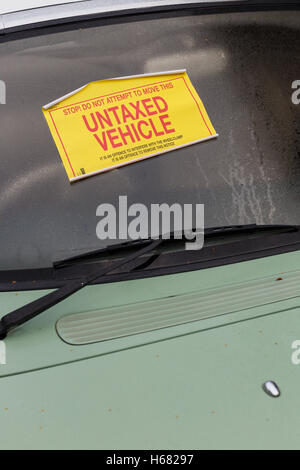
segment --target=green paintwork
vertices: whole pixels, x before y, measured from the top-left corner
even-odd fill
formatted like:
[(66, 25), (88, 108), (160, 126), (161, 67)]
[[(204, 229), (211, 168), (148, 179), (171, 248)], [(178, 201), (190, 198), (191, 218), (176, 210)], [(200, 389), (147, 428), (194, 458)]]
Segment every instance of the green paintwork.
[[(299, 407), (300, 367), (291, 363), (291, 343), (300, 337), (300, 296), (266, 305), (170, 328), (83, 346), (71, 346), (63, 342), (55, 332), (55, 321), (67, 314), (183, 294), (200, 289), (209, 289), (274, 276), (288, 277), (287, 273), (300, 270), (300, 251), (216, 268), (148, 279), (95, 286), (90, 286), (11, 333), (5, 342), (7, 349), (7, 365), (1, 365), (0, 448), (199, 448), (298, 448), (300, 440), (297, 411)], [(2, 314), (40, 296), (44, 291), (0, 293)], [(279, 399), (270, 398), (263, 392), (261, 387), (264, 380), (274, 380), (283, 392)]]

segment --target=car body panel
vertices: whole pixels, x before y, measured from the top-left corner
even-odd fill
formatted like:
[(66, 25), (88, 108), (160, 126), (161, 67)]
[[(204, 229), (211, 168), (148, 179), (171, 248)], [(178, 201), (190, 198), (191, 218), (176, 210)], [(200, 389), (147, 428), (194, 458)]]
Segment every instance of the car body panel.
[(71, 3), (75, 3), (82, 0), (12, 0), (8, 1), (4, 0), (0, 7), (0, 14), (2, 14), (20, 11), (50, 6)]
[[(292, 343), (300, 336), (300, 296), (280, 302), (196, 322), (104, 342), (80, 346), (70, 346), (60, 339), (55, 330), (55, 320), (63, 315), (95, 305), (107, 306), (186, 293), (194, 289), (237, 284), (274, 275), (274, 283), (279, 275), (283, 278), (277, 285), (281, 288), (289, 274), (299, 267), (300, 251), (221, 267), (149, 279), (90, 286), (9, 334), (5, 341), (7, 364), (1, 365), (0, 448), (8, 448), (104, 448), (114, 449), (139, 448), (287, 448), (299, 445), (299, 431), (297, 413), (300, 381), (297, 366), (292, 363)], [(41, 292), (0, 293), (2, 309), (9, 311), (14, 306), (36, 298)], [(274, 380), (282, 392), (278, 399), (269, 397), (261, 388), (265, 380)]]
[[(300, 307), (287, 313), (283, 312), (245, 322), (241, 322), (150, 344), (42, 370), (1, 378), (0, 437), (0, 448), (66, 449), (70, 448), (139, 449), (284, 448), (298, 448), (300, 435), (298, 414), (299, 394), (299, 370), (291, 361), (291, 343), (300, 333), (299, 317)], [(267, 380), (274, 380), (282, 391), (279, 399), (269, 397), (262, 389), (262, 384)]]

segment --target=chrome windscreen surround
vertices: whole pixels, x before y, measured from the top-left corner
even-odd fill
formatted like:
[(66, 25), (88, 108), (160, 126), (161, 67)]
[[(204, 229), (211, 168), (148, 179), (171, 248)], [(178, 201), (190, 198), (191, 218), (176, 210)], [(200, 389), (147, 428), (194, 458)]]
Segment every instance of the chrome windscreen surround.
[[(169, 0), (83, 0), (78, 2), (35, 8), (0, 15), (0, 34), (29, 29), (52, 24), (57, 24), (88, 19), (147, 12), (156, 11), (160, 11), (183, 8), (204, 7), (210, 6), (215, 7), (238, 5), (238, 4), (259, 6), (262, 4), (273, 5), (281, 2), (274, 0)], [(296, 1), (293, 2), (287, 1), (286, 4), (296, 4)]]
[(126, 305), (67, 315), (58, 320), (56, 326), (57, 332), (61, 339), (67, 343), (74, 345), (80, 345), (109, 340), (151, 331), (206, 319), (241, 311), (289, 299), (295, 297), (299, 297), (300, 273), (295, 271), (284, 278), (278, 277), (270, 277), (241, 284), (208, 290), (200, 290), (196, 292)]

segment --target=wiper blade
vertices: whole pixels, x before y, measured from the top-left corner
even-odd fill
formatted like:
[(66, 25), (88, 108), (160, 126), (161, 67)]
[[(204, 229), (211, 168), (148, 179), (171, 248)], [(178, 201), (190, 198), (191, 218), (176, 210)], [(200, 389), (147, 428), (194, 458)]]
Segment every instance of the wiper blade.
[(51, 307), (57, 304), (81, 289), (93, 281), (120, 267), (130, 263), (136, 260), (134, 268), (145, 261), (143, 259), (138, 261), (138, 258), (157, 247), (162, 241), (160, 238), (155, 240), (150, 240), (147, 244), (130, 255), (120, 260), (101, 270), (97, 269), (92, 270), (88, 275), (81, 279), (69, 282), (60, 288), (42, 297), (19, 308), (3, 316), (0, 322), (0, 340), (4, 339), (9, 331), (14, 328), (23, 324)]
[(261, 225), (253, 224), (246, 224), (244, 225), (233, 225), (213, 227), (205, 229), (204, 234), (205, 232), (205, 237), (209, 236), (210, 237), (216, 235), (227, 235), (234, 234), (267, 232), (270, 231), (282, 231), (286, 232), (293, 231), (298, 231), (300, 227), (296, 225), (280, 224)]
[[(298, 231), (299, 227), (295, 225), (276, 224), (270, 225), (244, 224), (246, 225), (233, 225), (212, 227), (204, 229), (204, 234), (205, 238), (211, 238), (219, 236), (224, 236), (238, 234), (249, 234), (262, 232), (282, 231), (286, 232), (293, 231)], [(121, 250), (130, 249), (137, 247), (141, 247), (148, 244), (151, 240), (151, 238), (144, 239), (132, 240), (119, 243), (113, 245), (109, 245), (99, 249), (93, 250), (75, 255), (59, 260), (53, 262), (53, 268), (59, 268), (64, 267), (67, 265), (83, 261), (83, 262), (103, 254), (107, 255), (116, 253)], [(169, 234), (165, 234), (162, 240), (163, 244), (175, 240), (175, 232), (170, 232)], [(184, 231), (176, 232), (176, 233), (181, 235), (183, 241), (188, 241), (185, 237)], [(200, 229), (192, 228), (193, 232), (197, 232)]]
[(138, 248), (149, 244), (153, 239), (149, 238), (143, 239), (133, 240), (106, 246), (102, 248), (81, 253), (65, 258), (55, 261), (52, 264), (54, 268), (59, 268), (69, 264), (80, 262), (82, 260), (84, 261), (99, 255), (104, 254), (108, 254), (106, 255), (112, 254), (119, 251), (124, 248)]

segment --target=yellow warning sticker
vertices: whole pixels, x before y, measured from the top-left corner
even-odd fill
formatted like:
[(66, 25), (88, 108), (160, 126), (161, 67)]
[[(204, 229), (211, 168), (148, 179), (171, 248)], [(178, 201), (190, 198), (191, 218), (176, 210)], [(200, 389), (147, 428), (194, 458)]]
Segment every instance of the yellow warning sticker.
[(217, 136), (202, 102), (188, 77), (185, 71), (136, 76), (92, 82), (73, 92), (43, 107), (43, 112), (60, 155), (70, 181), (74, 181), (118, 167), (189, 145), (213, 138)]

